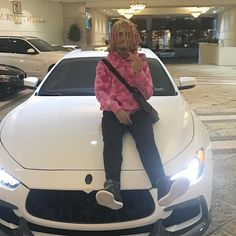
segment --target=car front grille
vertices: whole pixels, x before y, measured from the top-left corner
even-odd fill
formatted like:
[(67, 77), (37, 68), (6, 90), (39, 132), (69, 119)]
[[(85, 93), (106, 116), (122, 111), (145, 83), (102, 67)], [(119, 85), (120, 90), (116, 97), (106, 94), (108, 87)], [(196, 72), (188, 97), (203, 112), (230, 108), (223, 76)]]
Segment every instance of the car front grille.
[(18, 225), (19, 223), (19, 217), (14, 213), (13, 209), (12, 209), (6, 205), (7, 206), (0, 206), (0, 219), (6, 222), (11, 224)]
[(27, 198), (26, 205), (27, 212), (36, 217), (53, 221), (68, 223), (95, 224), (108, 223), (112, 223), (128, 221), (144, 218), (152, 214), (155, 210), (155, 206), (152, 198), (148, 190), (127, 190), (121, 191), (121, 193), (124, 204), (123, 208), (115, 211), (98, 205), (95, 198), (96, 191), (88, 193), (81, 191), (70, 191), (48, 190), (31, 190)]
[(171, 215), (162, 221), (163, 226), (167, 228), (168, 227), (181, 224), (188, 221), (192, 220), (197, 217), (199, 216), (206, 217), (208, 214), (207, 205), (206, 201), (204, 197), (200, 196), (200, 197), (192, 199), (182, 203), (170, 207), (170, 209), (167, 208), (166, 210), (170, 210), (171, 209), (173, 210)]

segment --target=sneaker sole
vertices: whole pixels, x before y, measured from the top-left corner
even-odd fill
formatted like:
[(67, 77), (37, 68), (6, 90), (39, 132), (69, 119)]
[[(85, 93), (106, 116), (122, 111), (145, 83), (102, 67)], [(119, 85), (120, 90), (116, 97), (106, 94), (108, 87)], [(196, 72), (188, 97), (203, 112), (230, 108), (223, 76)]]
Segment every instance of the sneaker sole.
[(96, 193), (96, 200), (98, 204), (109, 208), (113, 210), (117, 210), (122, 208), (123, 207), (123, 203), (115, 200), (113, 194), (108, 191), (104, 190), (101, 190)]
[(162, 206), (167, 206), (169, 205), (178, 198), (185, 194), (186, 193), (188, 189), (190, 184), (188, 179), (184, 178), (179, 178), (181, 179), (177, 179), (172, 185), (170, 190), (168, 194), (163, 197), (159, 200), (159, 205)]

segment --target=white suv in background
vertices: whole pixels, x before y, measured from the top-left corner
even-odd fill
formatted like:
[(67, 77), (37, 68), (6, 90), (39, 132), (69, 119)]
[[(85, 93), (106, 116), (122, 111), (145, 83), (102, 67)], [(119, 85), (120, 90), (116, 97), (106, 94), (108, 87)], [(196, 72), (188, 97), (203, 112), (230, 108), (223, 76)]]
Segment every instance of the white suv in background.
[(0, 63), (9, 65), (17, 67), (21, 69), (26, 72), (28, 76), (33, 76), (37, 77), (41, 80), (46, 74), (51, 67), (61, 58), (66, 54), (66, 52), (58, 51), (53, 48), (50, 44), (39, 38), (35, 37), (11, 36), (0, 36)]

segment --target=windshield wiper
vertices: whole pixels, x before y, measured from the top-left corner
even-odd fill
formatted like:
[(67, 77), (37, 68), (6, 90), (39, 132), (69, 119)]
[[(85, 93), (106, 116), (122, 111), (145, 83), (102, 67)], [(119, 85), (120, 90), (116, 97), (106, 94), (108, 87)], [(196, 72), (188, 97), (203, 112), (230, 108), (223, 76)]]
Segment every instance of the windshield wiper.
[(39, 96), (62, 96), (62, 93), (56, 92), (42, 92), (37, 95)]

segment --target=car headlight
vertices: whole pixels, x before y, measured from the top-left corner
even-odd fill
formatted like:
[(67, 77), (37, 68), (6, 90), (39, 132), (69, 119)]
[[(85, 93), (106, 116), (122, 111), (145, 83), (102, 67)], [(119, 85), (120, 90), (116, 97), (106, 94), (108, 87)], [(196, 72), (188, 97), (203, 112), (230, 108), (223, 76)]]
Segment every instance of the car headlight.
[(6, 187), (11, 189), (15, 189), (20, 183), (19, 181), (9, 174), (3, 169), (0, 169), (0, 188), (1, 186)]
[(205, 158), (204, 151), (203, 149), (199, 149), (194, 156), (186, 168), (175, 174), (171, 176), (171, 180), (174, 180), (180, 177), (184, 177), (188, 178), (191, 184), (192, 184), (198, 180), (201, 176), (203, 172), (205, 165)]

